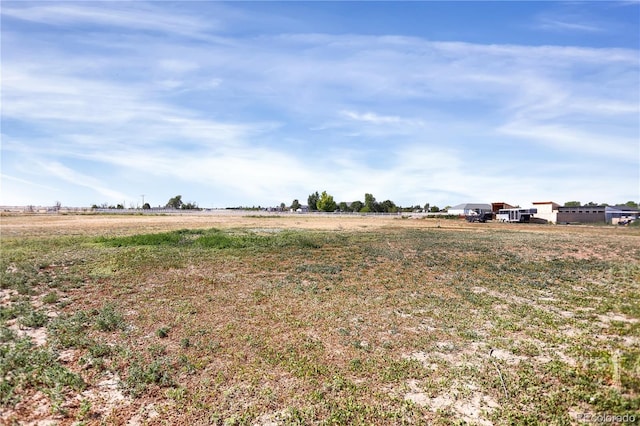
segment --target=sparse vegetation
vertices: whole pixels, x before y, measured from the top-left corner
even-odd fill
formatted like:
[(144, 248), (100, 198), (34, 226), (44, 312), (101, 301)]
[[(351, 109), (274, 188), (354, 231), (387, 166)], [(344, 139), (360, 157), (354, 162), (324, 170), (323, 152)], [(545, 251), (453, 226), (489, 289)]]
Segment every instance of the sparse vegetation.
[(95, 312), (96, 315), (95, 322), (96, 327), (101, 331), (108, 331), (125, 330), (125, 325), (124, 320), (120, 312), (119, 313), (114, 304), (107, 304), (101, 309)]
[(37, 348), (29, 337), (18, 338), (14, 335), (9, 338), (5, 338), (0, 346), (0, 375), (3, 379), (0, 383), (0, 403), (4, 407), (11, 406), (20, 400), (24, 392), (33, 389), (43, 389), (52, 394), (58, 394), (72, 390), (79, 391), (85, 388), (85, 383), (79, 375), (70, 371), (59, 362), (57, 354), (49, 349)]
[[(2, 235), (0, 330), (0, 401), (5, 422), (42, 420), (51, 416), (68, 421), (125, 423), (136, 415), (143, 422), (154, 423), (153, 409), (167, 422), (180, 420), (198, 424), (432, 424), (577, 424), (576, 413), (635, 415), (640, 411), (640, 256), (638, 228), (489, 225), (480, 228), (458, 221), (381, 219), (356, 217), (344, 219), (290, 219), (236, 218), (233, 222), (189, 228), (165, 218), (143, 219), (160, 227), (105, 228), (97, 232), (54, 235), (50, 228)], [(118, 401), (117, 419), (103, 407), (111, 398)], [(291, 229), (316, 226), (314, 220), (323, 220), (324, 230)], [(46, 341), (36, 341), (36, 331), (46, 331)]]

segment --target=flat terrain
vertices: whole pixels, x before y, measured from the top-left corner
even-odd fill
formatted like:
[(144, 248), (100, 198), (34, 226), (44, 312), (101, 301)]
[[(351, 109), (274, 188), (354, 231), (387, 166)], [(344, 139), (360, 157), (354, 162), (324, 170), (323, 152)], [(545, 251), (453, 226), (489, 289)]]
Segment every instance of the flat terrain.
[(460, 220), (357, 216), (192, 214), (188, 215), (1, 215), (0, 310), (0, 424), (220, 424), (228, 425), (327, 424), (580, 424), (586, 421), (638, 422), (640, 409), (640, 227), (470, 224)]

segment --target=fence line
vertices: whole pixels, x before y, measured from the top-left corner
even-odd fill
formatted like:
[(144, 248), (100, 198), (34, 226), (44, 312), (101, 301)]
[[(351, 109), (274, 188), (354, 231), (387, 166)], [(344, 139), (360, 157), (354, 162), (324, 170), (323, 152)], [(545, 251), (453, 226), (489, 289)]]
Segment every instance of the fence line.
[(313, 211), (303, 212), (272, 210), (253, 210), (229, 208), (193, 209), (151, 208), (152, 209), (129, 208), (120, 209), (114, 208), (65, 207), (58, 208), (49, 206), (0, 206), (0, 212), (7, 213), (50, 214), (65, 214), (69, 213), (98, 214), (151, 215), (165, 214), (166, 215), (203, 215), (270, 216), (278, 215), (287, 216), (303, 215), (320, 216), (363, 216), (400, 217), (404, 216), (417, 217), (443, 217), (450, 216), (445, 212), (398, 212), (394, 213), (372, 212), (365, 213), (357, 212), (325, 212)]

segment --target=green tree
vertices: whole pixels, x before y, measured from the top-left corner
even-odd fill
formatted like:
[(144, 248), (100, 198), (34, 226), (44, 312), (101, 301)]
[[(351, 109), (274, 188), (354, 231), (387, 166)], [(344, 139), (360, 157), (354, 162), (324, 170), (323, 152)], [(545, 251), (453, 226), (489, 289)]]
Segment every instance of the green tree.
[(187, 203), (183, 203), (181, 206), (182, 209), (187, 210), (194, 210), (199, 209), (197, 203), (193, 202), (189, 202)]
[(343, 201), (339, 203), (338, 207), (340, 211), (344, 212), (348, 212), (352, 211), (348, 204), (345, 202)]
[(364, 206), (364, 205), (361, 201), (357, 200), (353, 202), (352, 202), (350, 206), (352, 212), (360, 212)]
[(147, 202), (146, 204), (145, 202), (142, 208), (145, 210), (151, 209), (151, 207), (149, 203)]
[(331, 212), (335, 211), (337, 207), (336, 203), (333, 198), (334, 197), (330, 195), (325, 191), (323, 191), (318, 200), (316, 205), (317, 209), (323, 211), (327, 212)]
[(581, 206), (581, 202), (579, 201), (567, 201), (569, 202), (565, 202), (564, 206), (567, 207), (577, 207)]
[(301, 208), (301, 206), (298, 199), (294, 199), (290, 207), (293, 211), (296, 211)]
[(633, 201), (627, 201), (624, 205), (631, 208), (638, 209), (640, 204)]
[(430, 210), (430, 203), (426, 203), (424, 206), (424, 211), (427, 212)]
[(365, 200), (364, 205), (368, 210), (368, 212), (378, 212), (380, 211), (380, 207), (375, 198), (372, 194), (366, 193), (365, 194)]
[(169, 200), (166, 205), (166, 208), (180, 209), (181, 208), (183, 204), (181, 195), (177, 195), (174, 197), (169, 199)]
[(435, 206), (431, 206), (429, 210), (431, 212), (435, 213), (440, 211), (439, 207)]
[(398, 211), (398, 209), (394, 202), (390, 200), (386, 200), (381, 203), (380, 204), (380, 210), (383, 212), (390, 213), (394, 213)]
[(320, 196), (317, 190), (316, 192), (309, 195), (308, 198), (308, 204), (309, 210), (313, 211), (317, 210), (317, 203), (320, 197)]

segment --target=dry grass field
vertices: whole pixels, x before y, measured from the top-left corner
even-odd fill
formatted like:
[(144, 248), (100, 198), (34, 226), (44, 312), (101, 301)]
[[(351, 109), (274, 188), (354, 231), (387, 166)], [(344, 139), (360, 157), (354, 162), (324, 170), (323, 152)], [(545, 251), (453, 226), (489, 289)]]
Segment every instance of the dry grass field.
[(637, 423), (640, 410), (640, 227), (471, 224), (459, 220), (382, 217), (293, 215), (275, 216), (222, 216), (18, 215), (1, 217), (0, 303), (0, 424), (121, 425), (440, 424), (526, 424)]

